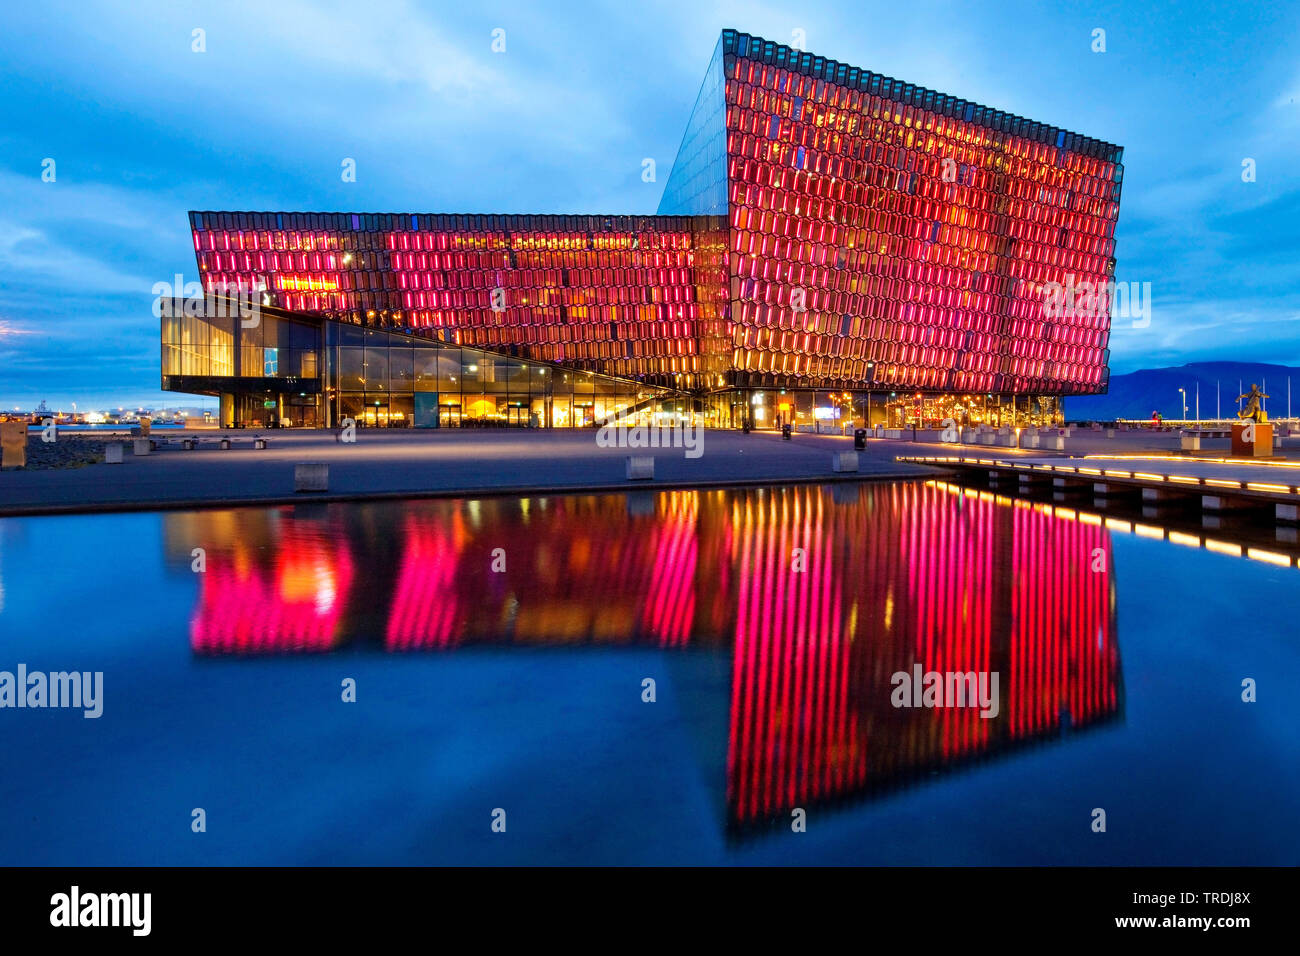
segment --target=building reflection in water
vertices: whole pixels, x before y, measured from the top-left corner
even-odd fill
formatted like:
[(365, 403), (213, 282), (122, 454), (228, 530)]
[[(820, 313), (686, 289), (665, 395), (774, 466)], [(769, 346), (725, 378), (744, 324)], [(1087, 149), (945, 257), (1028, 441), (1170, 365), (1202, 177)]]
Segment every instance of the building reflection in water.
[[(591, 644), (731, 650), (732, 664), (727, 776), (729, 823), (741, 827), (790, 816), (788, 811), (897, 785), (913, 776), (1115, 717), (1122, 705), (1109, 533), (1100, 525), (1063, 518), (1029, 504), (938, 485), (914, 482), (593, 496), (388, 503), (179, 514), (167, 516), (168, 552), (177, 563), (202, 546), (208, 560), (191, 626), (192, 649), (203, 656), (327, 651), (348, 643), (391, 651), (442, 650), (472, 644)], [(978, 707), (894, 707), (891, 677), (921, 671), (999, 674), (998, 715), (983, 718)]]
[(354, 570), (349, 542), (324, 535), (309, 523), (283, 519), (283, 514), (248, 512), (195, 513), (179, 518), (169, 515), (167, 521), (169, 541), (185, 535), (180, 526), (189, 526), (190, 540), (204, 542), (206, 569), (201, 578), (200, 601), (191, 622), (191, 647), (201, 654), (228, 654), (329, 651), (338, 644), (347, 602), (352, 597)]

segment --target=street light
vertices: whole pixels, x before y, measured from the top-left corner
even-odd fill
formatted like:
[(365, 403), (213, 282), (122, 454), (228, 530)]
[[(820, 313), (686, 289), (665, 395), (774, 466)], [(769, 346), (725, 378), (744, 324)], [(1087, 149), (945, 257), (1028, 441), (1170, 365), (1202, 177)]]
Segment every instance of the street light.
[(1187, 419), (1187, 407), (1185, 389), (1180, 387), (1178, 390), (1182, 397), (1182, 419), (1185, 423)]

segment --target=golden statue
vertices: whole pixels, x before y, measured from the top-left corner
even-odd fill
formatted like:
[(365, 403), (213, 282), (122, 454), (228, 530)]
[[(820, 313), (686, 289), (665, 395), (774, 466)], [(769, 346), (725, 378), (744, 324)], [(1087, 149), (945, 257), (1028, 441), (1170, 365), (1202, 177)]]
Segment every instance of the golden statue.
[(1267, 414), (1261, 407), (1261, 400), (1270, 396), (1266, 393), (1262, 393), (1257, 385), (1252, 383), (1250, 392), (1240, 395), (1238, 400), (1246, 400), (1246, 406), (1237, 412), (1239, 419), (1250, 419), (1258, 423), (1267, 422)]

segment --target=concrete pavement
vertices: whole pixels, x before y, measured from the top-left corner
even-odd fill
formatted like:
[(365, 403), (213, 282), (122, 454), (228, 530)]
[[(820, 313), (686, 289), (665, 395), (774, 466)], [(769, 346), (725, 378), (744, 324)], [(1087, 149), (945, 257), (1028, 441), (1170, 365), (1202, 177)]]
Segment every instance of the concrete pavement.
[[(0, 472), (0, 515), (264, 504), (289, 501), (418, 496), (462, 496), (622, 490), (629, 489), (921, 477), (936, 475), (938, 470), (893, 461), (901, 446), (940, 448), (880, 440), (869, 442), (857, 474), (833, 474), (832, 453), (853, 449), (851, 437), (798, 434), (788, 442), (775, 433), (703, 432), (702, 455), (689, 459), (682, 448), (631, 449), (603, 448), (596, 445), (596, 431), (454, 430), (358, 430), (355, 444), (340, 444), (329, 431), (263, 431), (271, 446), (263, 451), (251, 448), (252, 431), (231, 433), (237, 445), (226, 451), (209, 442), (190, 452), (171, 445), (137, 459), (128, 445), (123, 465), (98, 464), (72, 470)], [(329, 465), (329, 493), (294, 495), (294, 464), (318, 461)], [(626, 481), (625, 458), (630, 455), (655, 457), (654, 481)], [(188, 432), (199, 437), (216, 437), (212, 432)], [(180, 437), (170, 432), (155, 437)]]

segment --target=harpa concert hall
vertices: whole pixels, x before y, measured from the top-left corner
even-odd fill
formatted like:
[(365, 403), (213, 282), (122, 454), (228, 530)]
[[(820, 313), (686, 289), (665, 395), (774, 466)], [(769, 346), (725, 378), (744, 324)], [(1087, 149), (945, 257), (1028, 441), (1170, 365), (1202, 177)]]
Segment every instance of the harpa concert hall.
[[(474, 426), (582, 427), (606, 422), (696, 420), (719, 428), (811, 423), (933, 427), (944, 420), (1022, 425), (1049, 423), (1061, 415), (1063, 397), (1107, 390), (1109, 309), (1059, 314), (1043, 307), (1047, 286), (1111, 281), (1122, 174), (1122, 148), (728, 29), (721, 34), (655, 215), (497, 215), (221, 212), (190, 213), (198, 269), (209, 298), (204, 308), (163, 311), (162, 386), (168, 390), (220, 396), (221, 425), (330, 426), (346, 417), (371, 426), (459, 427)], [(220, 297), (251, 292), (261, 308), (256, 322), (221, 315)]]

